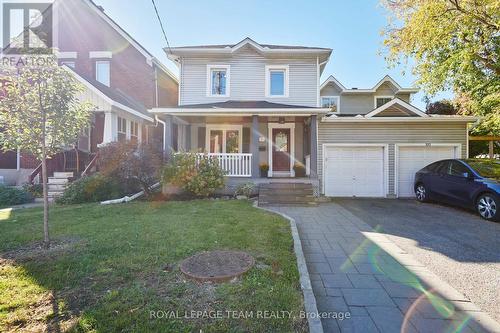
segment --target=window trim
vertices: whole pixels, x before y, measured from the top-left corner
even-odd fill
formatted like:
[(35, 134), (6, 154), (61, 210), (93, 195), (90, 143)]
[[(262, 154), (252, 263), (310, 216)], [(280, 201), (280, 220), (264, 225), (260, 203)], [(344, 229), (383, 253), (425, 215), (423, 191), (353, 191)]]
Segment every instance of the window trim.
[[(105, 85), (109, 87), (111, 86), (111, 61), (109, 60), (96, 60), (95, 63), (95, 77), (96, 81), (100, 82), (100, 83)], [(98, 66), (100, 63), (104, 63), (108, 64), (109, 68), (109, 74), (108, 72), (109, 80), (108, 84), (102, 82), (98, 80)]]
[(60, 65), (62, 66), (64, 65), (73, 69), (77, 68), (76, 67), (76, 63), (75, 59), (63, 59), (65, 60), (60, 60)]
[(239, 138), (238, 139), (238, 146), (239, 154), (243, 153), (242, 152), (243, 140), (243, 125), (233, 125), (215, 124), (211, 124), (206, 126), (205, 148), (207, 153), (211, 153), (210, 150), (210, 132), (213, 130), (219, 130), (223, 132), (223, 137), (222, 135), (223, 140), (222, 145), (223, 150), (222, 154), (226, 154), (226, 131), (238, 131)]
[(340, 109), (340, 96), (322, 96), (320, 97), (320, 101), (321, 105), (320, 105), (323, 109), (323, 99), (326, 98), (335, 98), (337, 101), (337, 108), (336, 112), (333, 113), (339, 113)]
[(395, 96), (393, 95), (374, 95), (374, 109), (375, 109), (379, 108), (377, 106), (377, 99), (382, 98), (390, 98), (391, 100), (395, 99)]
[[(231, 96), (230, 95), (230, 65), (226, 65), (209, 64), (207, 67), (206, 81), (207, 83), (206, 92), (206, 96), (209, 97), (222, 97), (222, 98)], [(226, 70), (226, 93), (223, 95), (212, 94), (212, 74), (211, 76), (212, 71), (217, 69), (221, 69)]]
[[(265, 68), (265, 96), (268, 98), (288, 98), (289, 96), (289, 65), (266, 65)], [(274, 70), (283, 70), (284, 72), (284, 95), (271, 95), (271, 71), (273, 71)]]

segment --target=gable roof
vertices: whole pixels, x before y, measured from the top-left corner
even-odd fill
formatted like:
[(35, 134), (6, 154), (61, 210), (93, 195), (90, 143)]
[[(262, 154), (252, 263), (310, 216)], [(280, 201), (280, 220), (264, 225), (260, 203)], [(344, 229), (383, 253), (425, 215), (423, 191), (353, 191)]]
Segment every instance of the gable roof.
[(91, 8), (95, 13), (107, 23), (117, 32), (133, 46), (146, 58), (146, 62), (150, 65), (155, 65), (163, 71), (169, 76), (176, 82), (178, 83), (178, 77), (173, 73), (162, 63), (155, 57), (144, 47), (138, 42), (125, 30), (119, 25), (109, 16), (105, 13), (103, 8), (95, 3), (94, 0), (82, 0), (85, 4)]
[(257, 52), (268, 55), (279, 54), (305, 54), (316, 55), (320, 57), (320, 62), (322, 63), (327, 62), (331, 54), (332, 49), (327, 48), (300, 46), (281, 45), (265, 44), (261, 44), (248, 37), (235, 44), (202, 45), (174, 47), (164, 49), (170, 60), (177, 61), (179, 57), (183, 55), (205, 53), (227, 54), (231, 54), (246, 46), (252, 46)]
[(429, 115), (410, 104), (398, 98), (394, 98), (394, 99), (370, 112), (363, 117), (370, 118), (378, 115), (389, 109), (394, 109), (397, 111), (401, 112), (407, 116), (420, 117), (429, 117)]
[(393, 78), (388, 75), (384, 76), (373, 88), (369, 89), (348, 89), (343, 86), (333, 75), (331, 75), (321, 84), (320, 89), (321, 90), (330, 83), (334, 83), (336, 85), (340, 88), (342, 93), (350, 93), (348, 94), (355, 93), (375, 93), (380, 86), (385, 83), (388, 82), (393, 85), (396, 89), (396, 93), (416, 93), (420, 90), (417, 88), (404, 88), (399, 85)]
[(63, 65), (62, 67), (69, 72), (81, 83), (88, 89), (92, 91), (102, 98), (108, 103), (143, 119), (153, 122), (155, 120), (150, 115), (146, 107), (140, 102), (118, 89), (112, 88), (105, 85), (94, 79), (74, 70), (73, 68)]

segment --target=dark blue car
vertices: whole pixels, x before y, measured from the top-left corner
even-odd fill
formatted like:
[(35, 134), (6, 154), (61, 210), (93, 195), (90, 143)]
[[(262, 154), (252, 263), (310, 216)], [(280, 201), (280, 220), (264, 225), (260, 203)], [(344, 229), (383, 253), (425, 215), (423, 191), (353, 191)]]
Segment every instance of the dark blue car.
[(417, 200), (424, 202), (431, 200), (439, 201), (458, 206), (475, 210), (479, 213), (481, 217), (487, 220), (496, 221), (500, 220), (500, 160), (484, 160), (474, 159), (462, 160), (454, 159), (452, 160), (444, 160), (432, 163), (416, 173), (414, 187)]

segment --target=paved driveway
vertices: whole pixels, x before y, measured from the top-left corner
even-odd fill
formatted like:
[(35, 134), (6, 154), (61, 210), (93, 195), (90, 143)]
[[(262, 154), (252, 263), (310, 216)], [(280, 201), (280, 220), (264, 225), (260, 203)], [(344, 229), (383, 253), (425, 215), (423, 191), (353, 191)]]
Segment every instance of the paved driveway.
[[(498, 309), (499, 275), (499, 239), (500, 225), (485, 222), (466, 212), (436, 205), (421, 205), (412, 201), (388, 200), (340, 200), (315, 207), (274, 207), (296, 220), (319, 311), (331, 314), (349, 313), (353, 318), (341, 320), (330, 318), (321, 320), (325, 331), (330, 332), (500, 332), (500, 325), (491, 319)], [(469, 291), (474, 289), (477, 300), (464, 291), (458, 290), (465, 284)], [(481, 308), (492, 315), (484, 312), (470, 300), (486, 305)]]

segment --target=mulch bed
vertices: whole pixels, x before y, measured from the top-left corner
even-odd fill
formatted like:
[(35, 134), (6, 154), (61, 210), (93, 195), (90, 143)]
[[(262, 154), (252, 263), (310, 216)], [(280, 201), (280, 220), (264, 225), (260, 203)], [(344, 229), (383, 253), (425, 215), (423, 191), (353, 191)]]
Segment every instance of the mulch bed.
[(254, 258), (250, 255), (244, 252), (234, 251), (212, 251), (210, 252), (203, 252), (190, 257), (186, 259), (181, 263), (180, 268), (181, 272), (190, 278), (202, 282), (210, 281), (213, 282), (223, 282), (228, 281), (245, 273), (255, 264)]

